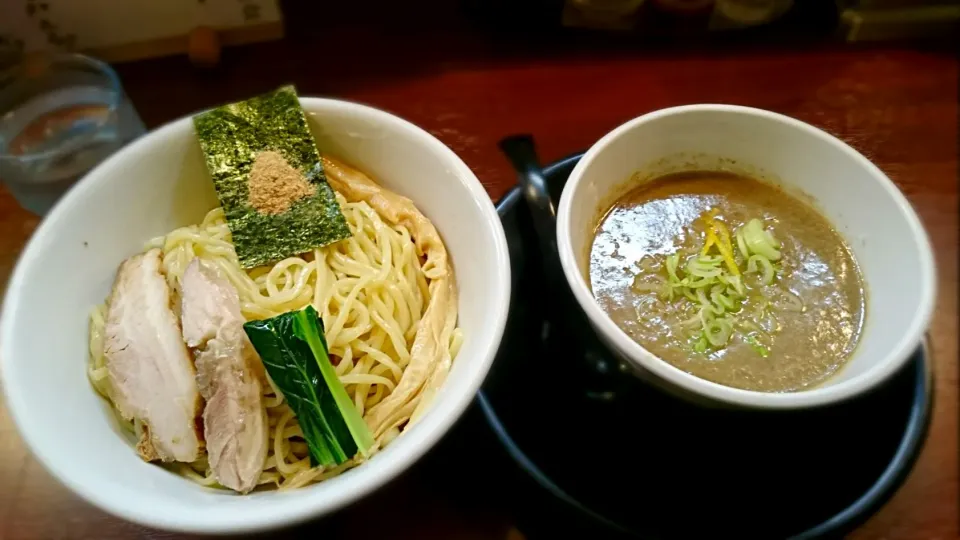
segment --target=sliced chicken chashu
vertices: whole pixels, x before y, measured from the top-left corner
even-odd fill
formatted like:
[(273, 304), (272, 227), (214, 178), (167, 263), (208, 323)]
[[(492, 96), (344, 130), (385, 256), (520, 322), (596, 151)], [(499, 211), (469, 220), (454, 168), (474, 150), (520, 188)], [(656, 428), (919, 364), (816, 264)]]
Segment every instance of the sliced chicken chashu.
[(202, 445), (202, 439), (197, 426), (201, 405), (192, 359), (184, 344), (177, 318), (171, 309), (171, 292), (161, 272), (161, 252), (157, 248), (128, 259), (120, 266), (109, 301), (105, 326), (104, 354), (112, 389), (111, 396), (122, 416), (129, 420), (137, 419), (144, 428), (136, 450), (147, 461), (157, 460), (191, 462), (198, 458)]
[[(322, 156), (321, 160), (328, 182), (349, 201), (365, 201), (390, 223), (405, 226), (410, 233), (419, 252), (427, 257), (422, 270), (429, 281), (430, 299), (422, 317), (410, 351), (411, 359), (393, 392), (366, 412), (364, 419), (376, 438), (381, 439), (392, 427), (398, 427), (409, 420), (414, 421), (422, 414), (442, 385), (451, 364), (449, 345), (456, 324), (457, 312), (457, 290), (453, 269), (450, 265), (445, 247), (435, 227), (416, 207), (410, 199), (384, 189), (363, 173), (328, 156)], [(425, 401), (422, 407), (418, 407), (421, 401)]]
[(183, 339), (194, 351), (199, 389), (206, 402), (203, 413), (203, 424), (209, 463), (219, 484), (245, 494), (256, 486), (267, 452), (267, 425), (259, 373), (264, 367), (244, 331), (238, 294), (233, 285), (219, 275), (214, 267), (196, 258), (187, 266), (182, 279), (182, 306)]

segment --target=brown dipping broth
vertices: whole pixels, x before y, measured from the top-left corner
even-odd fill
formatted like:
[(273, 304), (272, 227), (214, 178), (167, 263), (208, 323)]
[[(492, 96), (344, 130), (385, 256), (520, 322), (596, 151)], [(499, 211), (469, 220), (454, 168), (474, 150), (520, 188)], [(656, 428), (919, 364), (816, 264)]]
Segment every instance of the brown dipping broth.
[[(865, 297), (861, 273), (846, 243), (822, 215), (805, 203), (774, 186), (746, 177), (723, 172), (696, 171), (672, 174), (643, 183), (619, 198), (600, 220), (590, 252), (589, 271), (592, 292), (603, 310), (632, 338), (655, 355), (686, 372), (714, 382), (742, 389), (771, 392), (795, 391), (814, 386), (835, 373), (852, 354), (863, 328)], [(744, 340), (745, 331), (736, 330), (725, 347), (697, 354), (691, 347), (690, 332), (677, 323), (696, 313), (683, 294), (668, 302), (653, 292), (635, 292), (631, 287), (637, 274), (666, 276), (664, 259), (679, 250), (698, 252), (704, 243), (704, 226), (699, 218), (713, 208), (732, 234), (751, 219), (759, 218), (781, 243), (781, 268), (771, 286), (760, 285), (758, 274), (744, 275), (749, 297), (735, 316), (761, 321), (770, 355), (763, 357)], [(743, 314), (754, 313), (766, 300), (760, 293), (769, 296), (768, 317), (750, 318)], [(802, 300), (803, 310), (799, 312), (795, 297), (791, 302), (789, 292)]]

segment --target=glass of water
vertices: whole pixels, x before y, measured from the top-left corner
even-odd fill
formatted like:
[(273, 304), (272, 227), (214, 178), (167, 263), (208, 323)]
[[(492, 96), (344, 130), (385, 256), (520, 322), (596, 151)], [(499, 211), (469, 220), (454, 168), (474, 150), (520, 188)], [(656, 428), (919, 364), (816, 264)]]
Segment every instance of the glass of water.
[(104, 62), (78, 54), (62, 54), (26, 62), (0, 79), (0, 179), (23, 207), (41, 216), (84, 174), (116, 150), (143, 133), (145, 129), (139, 117), (125, 96), (116, 73)]

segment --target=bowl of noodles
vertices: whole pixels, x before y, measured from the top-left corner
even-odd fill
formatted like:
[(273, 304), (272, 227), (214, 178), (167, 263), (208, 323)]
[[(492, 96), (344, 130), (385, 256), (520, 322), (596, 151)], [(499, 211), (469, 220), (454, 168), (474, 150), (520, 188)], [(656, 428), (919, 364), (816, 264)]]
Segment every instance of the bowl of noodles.
[[(290, 124), (259, 131), (292, 136), (302, 117), (316, 147), (277, 144), (278, 151), (224, 152), (222, 145), (243, 139), (236, 116), (213, 118), (222, 127), (205, 131), (198, 117), (177, 119), (134, 142), (91, 171), (47, 216), (21, 255), (7, 291), (0, 326), (0, 373), (9, 410), (23, 438), (42, 464), (66, 486), (104, 511), (143, 525), (177, 531), (226, 534), (266, 530), (316, 518), (357, 500), (393, 479), (429, 450), (465, 411), (487, 373), (502, 337), (510, 296), (509, 262), (504, 234), (495, 209), (476, 176), (448, 147), (415, 125), (375, 108), (332, 99), (300, 98), (297, 110), (262, 117)], [(233, 177), (222, 172), (233, 164), (248, 175), (242, 204), (231, 198)]]

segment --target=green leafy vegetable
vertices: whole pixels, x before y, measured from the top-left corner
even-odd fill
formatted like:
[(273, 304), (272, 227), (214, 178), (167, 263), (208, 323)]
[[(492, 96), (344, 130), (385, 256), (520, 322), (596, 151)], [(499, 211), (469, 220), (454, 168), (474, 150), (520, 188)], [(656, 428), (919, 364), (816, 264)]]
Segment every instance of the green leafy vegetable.
[[(293, 87), (288, 86), (248, 100), (219, 107), (194, 117), (195, 129), (229, 226), (236, 251), (242, 267), (249, 268), (269, 263), (347, 238), (351, 233), (333, 192), (326, 180), (315, 143)], [(250, 204), (249, 180), (254, 161), (264, 151), (275, 151), (314, 188), (314, 192), (291, 203), (290, 207), (278, 213), (262, 213)]]
[(260, 356), (271, 378), (281, 391), (296, 415), (307, 443), (312, 464), (327, 466), (342, 463), (359, 453), (364, 454), (374, 445), (372, 435), (338, 378), (329, 359), (322, 321), (311, 305), (302, 310), (285, 313), (269, 319), (247, 322), (244, 329)]

